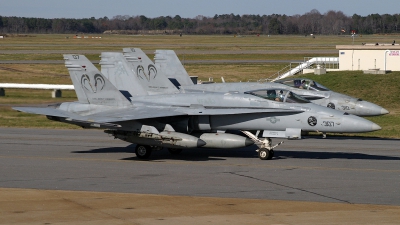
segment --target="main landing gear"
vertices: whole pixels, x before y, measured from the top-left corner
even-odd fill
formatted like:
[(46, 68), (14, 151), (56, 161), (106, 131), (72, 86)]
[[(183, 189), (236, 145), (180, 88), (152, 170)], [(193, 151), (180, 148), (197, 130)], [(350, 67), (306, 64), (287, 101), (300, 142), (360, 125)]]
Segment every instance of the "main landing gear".
[(256, 145), (260, 147), (258, 150), (256, 150), (258, 153), (259, 158), (262, 160), (270, 160), (274, 157), (274, 153), (273, 149), (283, 143), (283, 141), (282, 141), (277, 144), (273, 146), (272, 145), (272, 141), (271, 139), (267, 137), (262, 140), (258, 138), (258, 133), (255, 135), (248, 131), (242, 131), (244, 134), (254, 141)]
[(136, 145), (135, 151), (136, 155), (139, 159), (148, 159), (150, 156), (152, 152), (152, 150), (151, 146), (147, 145), (138, 145), (140, 144)]

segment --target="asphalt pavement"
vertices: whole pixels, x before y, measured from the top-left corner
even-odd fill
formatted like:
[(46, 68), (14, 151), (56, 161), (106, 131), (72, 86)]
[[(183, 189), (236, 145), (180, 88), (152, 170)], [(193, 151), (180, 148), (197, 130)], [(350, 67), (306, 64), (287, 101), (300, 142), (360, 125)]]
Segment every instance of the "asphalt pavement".
[(276, 149), (273, 160), (260, 160), (255, 152), (256, 146), (240, 149), (186, 149), (179, 155), (171, 155), (165, 150), (154, 152), (149, 161), (141, 161), (134, 155), (134, 145), (114, 139), (101, 131), (93, 130), (61, 130), (0, 128), (0, 188), (23, 188), (86, 191), (117, 192), (129, 193), (241, 198), (287, 200), (360, 204), (400, 205), (400, 159), (399, 140), (374, 138), (345, 138), (329, 137), (325, 139), (317, 137), (300, 140), (288, 140)]

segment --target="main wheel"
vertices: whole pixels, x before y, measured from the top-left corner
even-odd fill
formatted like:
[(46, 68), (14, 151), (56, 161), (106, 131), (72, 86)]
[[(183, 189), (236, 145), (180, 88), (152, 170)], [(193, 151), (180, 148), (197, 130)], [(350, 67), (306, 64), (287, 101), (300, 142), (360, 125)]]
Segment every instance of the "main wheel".
[(274, 152), (275, 151), (271, 150), (269, 152), (269, 157), (266, 159), (271, 160), (274, 156)]
[(150, 146), (144, 145), (137, 145), (135, 149), (136, 156), (140, 159), (148, 159), (151, 154), (152, 150)]
[(174, 148), (168, 148), (168, 150), (172, 155), (176, 155), (181, 153), (182, 151), (182, 149)]
[(268, 150), (264, 148), (260, 149), (259, 149), (258, 153), (259, 157), (261, 160), (265, 160), (269, 159), (270, 154), (269, 150)]

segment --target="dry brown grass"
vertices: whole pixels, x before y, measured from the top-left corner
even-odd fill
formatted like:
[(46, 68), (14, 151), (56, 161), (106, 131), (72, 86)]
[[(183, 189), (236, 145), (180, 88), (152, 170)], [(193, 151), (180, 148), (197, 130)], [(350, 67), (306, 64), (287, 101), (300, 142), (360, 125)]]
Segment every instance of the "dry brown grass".
[[(314, 38), (299, 36), (248, 36), (244, 37), (220, 36), (172, 36), (165, 35), (153, 36), (103, 35), (101, 39), (74, 39), (65, 37), (73, 35), (36, 35), (32, 37), (23, 37), (7, 38), (0, 40), (2, 47), (0, 51), (9, 50), (17, 50), (21, 52), (9, 52), (5, 54), (0, 54), (0, 60), (62, 60), (61, 54), (46, 51), (78, 50), (97, 51), (120, 51), (124, 47), (139, 47), (145, 50), (168, 49), (185, 51), (187, 53), (179, 55), (180, 59), (191, 60), (264, 60), (268, 59), (281, 60), (301, 60), (307, 56), (332, 56), (319, 53), (317, 51), (334, 50), (336, 45), (351, 44), (353, 38), (342, 36), (318, 36)], [(20, 113), (10, 110), (10, 105), (30, 104), (48, 104), (56, 102), (73, 101), (77, 99), (73, 91), (64, 91), (62, 99), (52, 99), (49, 90), (28, 90), (6, 89), (6, 97), (0, 97), (0, 126), (37, 127), (54, 127), (63, 128), (72, 126), (49, 121), (43, 116)], [(190, 75), (198, 76), (202, 80), (207, 80), (212, 76), (216, 82), (220, 82), (222, 76), (228, 82), (255, 80), (268, 77), (289, 64), (275, 63), (259, 63), (237, 64), (221, 63), (223, 64), (188, 64), (184, 66)], [(0, 64), (0, 83), (10, 82), (18, 83), (72, 84), (64, 64)], [(383, 130), (371, 134), (384, 137), (400, 137), (398, 113), (400, 109), (396, 105), (397, 99), (375, 98), (369, 95), (361, 96), (356, 94), (357, 97), (365, 98), (390, 109), (392, 114), (382, 117), (369, 118), (382, 126)], [(348, 76), (346, 82), (340, 82), (340, 87), (328, 81), (334, 81), (335, 75), (322, 83), (341, 92), (354, 94), (354, 90), (362, 90), (356, 85), (361, 84), (356, 78), (352, 79)], [(355, 38), (355, 44), (359, 45), (363, 42), (372, 43), (391, 43), (394, 39), (398, 39), (399, 35), (369, 35)], [(87, 55), (90, 60), (98, 60), (98, 54), (91, 53)], [(40, 51), (40, 53), (22, 53), (26, 50)], [(309, 50), (316, 53), (302, 53), (297, 50)], [(258, 54), (242, 53), (245, 51), (258, 51)], [(377, 93), (386, 93), (384, 89)], [(394, 95), (400, 95), (395, 91)], [(326, 78), (330, 76), (320, 76)], [(394, 76), (385, 76), (389, 78)]]
[(0, 64), (0, 70), (1, 74), (0, 79), (0, 83), (34, 83), (57, 84), (72, 84), (70, 77), (67, 70), (63, 64)]
[(194, 64), (190, 64), (185, 66), (188, 73), (193, 76), (198, 76), (200, 80), (207, 81), (209, 77), (213, 77), (215, 82), (221, 82), (221, 77), (225, 77), (224, 78), (226, 82), (246, 82), (250, 80), (256, 80), (264, 78), (267, 78), (286, 65), (284, 64), (216, 64), (200, 64), (202, 65)]
[[(315, 49), (333, 49), (335, 45), (348, 44), (352, 44), (352, 38), (349, 36), (317, 36), (314, 39), (309, 36), (273, 35), (269, 37), (265, 35), (258, 36), (241, 36), (235, 37), (232, 35), (184, 35), (180, 37), (177, 35), (149, 35), (145, 36), (139, 35), (87, 35), (90, 36), (101, 36), (101, 39), (73, 39), (71, 35), (50, 35), (40, 34), (33, 37), (24, 37), (6, 38), (1, 40), (3, 50), (22, 50), (31, 49), (48, 50), (71, 49), (97, 49), (102, 50), (118, 48), (122, 46), (129, 47), (136, 47), (140, 46), (144, 49), (159, 49), (167, 47), (171, 49), (203, 49), (212, 50), (225, 49), (232, 50), (255, 49), (276, 49), (280, 50), (285, 49), (304, 49), (304, 47)], [(369, 43), (384, 42), (390, 43), (400, 35), (363, 35), (365, 36), (355, 38), (355, 44), (360, 44), (363, 42), (371, 42)]]

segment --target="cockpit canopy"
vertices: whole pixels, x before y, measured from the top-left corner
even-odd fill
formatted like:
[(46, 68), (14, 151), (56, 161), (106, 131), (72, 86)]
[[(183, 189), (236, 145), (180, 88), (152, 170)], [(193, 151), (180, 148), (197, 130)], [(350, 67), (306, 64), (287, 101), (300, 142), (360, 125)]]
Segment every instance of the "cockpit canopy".
[(280, 83), (291, 87), (296, 88), (314, 91), (329, 91), (331, 90), (322, 85), (314, 81), (309, 79), (297, 78), (289, 78), (291, 79), (286, 79), (274, 81), (276, 83)]
[(279, 102), (294, 103), (310, 103), (310, 101), (299, 96), (290, 91), (286, 90), (278, 89), (259, 89), (261, 90), (256, 90), (252, 91), (244, 92), (245, 94), (249, 94), (266, 99)]

